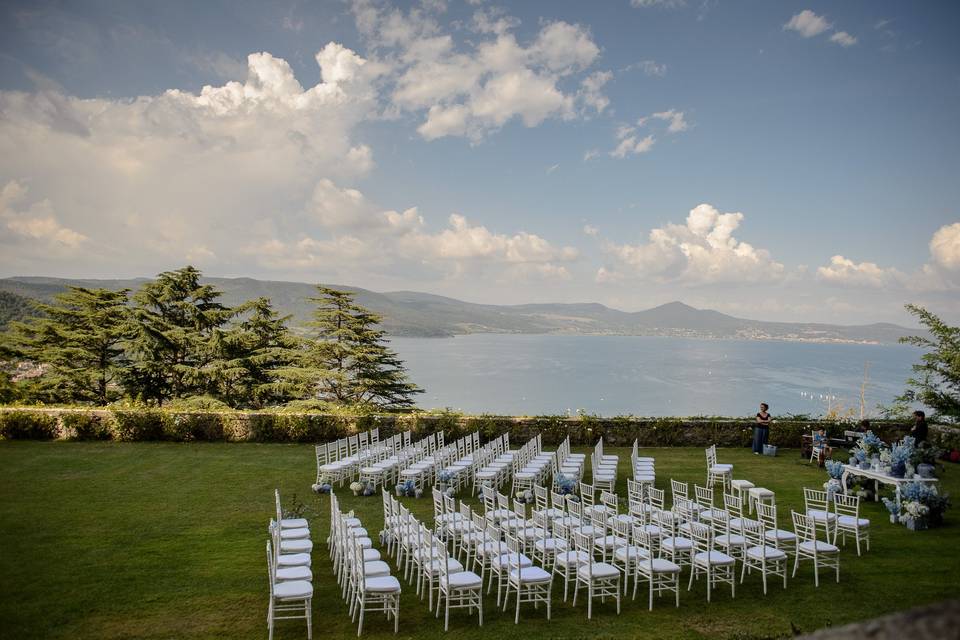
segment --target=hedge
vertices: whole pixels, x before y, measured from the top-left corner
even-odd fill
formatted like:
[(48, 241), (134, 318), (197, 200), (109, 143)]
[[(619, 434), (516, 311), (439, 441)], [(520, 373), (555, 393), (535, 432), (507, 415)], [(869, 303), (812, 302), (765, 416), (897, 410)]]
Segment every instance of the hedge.
[[(486, 415), (468, 416), (451, 413), (425, 413), (366, 415), (342, 415), (322, 413), (215, 411), (188, 411), (150, 408), (80, 409), (11, 408), (0, 408), (0, 439), (60, 439), (67, 440), (281, 442), (309, 443), (326, 442), (357, 432), (379, 427), (384, 438), (398, 431), (412, 430), (417, 438), (438, 431), (445, 431), (449, 440), (477, 430), (483, 442), (508, 431), (516, 444), (541, 433), (545, 444), (553, 447), (569, 435), (573, 445), (593, 445), (601, 435), (610, 446), (629, 446), (636, 438), (642, 447), (665, 446), (703, 446), (740, 447), (750, 445), (753, 423), (748, 419), (702, 418), (577, 417), (557, 416), (518, 417)], [(798, 447), (803, 435), (822, 425), (831, 436), (839, 437), (850, 425), (828, 421), (806, 420), (783, 420), (774, 422), (770, 432), (770, 443), (782, 447)], [(960, 428), (932, 424), (930, 432), (932, 441), (949, 450), (960, 448)], [(894, 421), (875, 421), (872, 426), (875, 433), (888, 442), (896, 440), (908, 431), (909, 425)]]

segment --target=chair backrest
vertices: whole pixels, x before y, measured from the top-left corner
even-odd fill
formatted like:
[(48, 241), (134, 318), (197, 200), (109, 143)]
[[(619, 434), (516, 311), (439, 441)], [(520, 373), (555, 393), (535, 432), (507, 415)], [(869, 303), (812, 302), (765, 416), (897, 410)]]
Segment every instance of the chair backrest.
[(358, 436), (350, 436), (348, 438), (349, 452), (351, 456), (356, 455), (358, 451), (359, 447), (359, 440)]
[(640, 554), (640, 561), (646, 563), (648, 567), (652, 569), (654, 554), (654, 547), (653, 538), (644, 526), (639, 524), (634, 524), (632, 527), (633, 543), (644, 552)]
[(367, 448), (369, 444), (369, 432), (364, 432), (359, 434), (358, 435), (359, 443), (359, 447), (362, 449)]
[(276, 515), (276, 519), (278, 523), (282, 521), (283, 517), (281, 503), (280, 498), (279, 489), (275, 489), (275, 501)]
[(504, 539), (506, 543), (509, 555), (513, 556), (510, 566), (521, 567), (521, 562), (522, 546), (520, 543), (519, 538), (508, 531), (504, 531)]
[(593, 507), (595, 503), (595, 487), (580, 481), (579, 486), (581, 500), (585, 507)]
[(496, 508), (496, 493), (492, 487), (486, 486), (481, 487), (481, 491), (485, 512), (485, 514), (491, 514)]
[(776, 505), (758, 501), (756, 507), (758, 518), (762, 525), (761, 529), (767, 531), (775, 531), (777, 528), (777, 522)]
[(555, 491), (551, 491), (551, 504), (552, 508), (557, 509), (561, 511), (565, 511), (565, 498), (564, 494)]
[(816, 510), (827, 511), (829, 507), (829, 496), (827, 492), (805, 487), (804, 488), (804, 498), (806, 511), (812, 509)]
[(714, 491), (712, 488), (702, 487), (698, 485), (695, 485), (695, 499), (697, 504), (706, 509), (712, 509), (714, 505)]
[(717, 459), (716, 446), (712, 445), (705, 450), (706, 459), (708, 468), (713, 466), (717, 464)]
[(269, 540), (266, 544), (266, 550), (269, 587), (271, 600), (273, 599), (274, 595), (275, 574), (274, 559), (272, 551), (271, 543)]
[(549, 509), (548, 494), (547, 488), (540, 485), (535, 485), (533, 489), (534, 491), (535, 504), (536, 510), (544, 510)]
[(658, 526), (661, 532), (662, 538), (674, 537), (676, 530), (676, 519), (673, 513), (667, 510), (654, 510), (651, 515), (652, 522)]
[(584, 508), (582, 503), (574, 499), (574, 497), (568, 495), (566, 498), (567, 510), (570, 515), (582, 522), (583, 518)]
[(632, 538), (632, 525), (630, 521), (622, 518), (614, 518), (612, 521), (613, 525), (612, 530), (614, 535), (618, 540), (622, 540), (624, 544), (629, 544)]
[(859, 496), (835, 493), (833, 494), (835, 514), (839, 515), (853, 517), (855, 522), (859, 517), (859, 512), (860, 500)]
[(726, 510), (714, 509), (711, 514), (711, 521), (710, 525), (716, 534), (721, 535), (742, 535), (743, 522), (742, 518), (738, 520), (737, 527), (731, 527), (731, 521), (730, 512)]
[(497, 503), (497, 508), (503, 510), (510, 511), (510, 504), (509, 500), (506, 495), (498, 492), (496, 495)]
[(561, 520), (553, 520), (553, 537), (564, 541), (569, 545), (571, 538), (571, 528), (568, 524)]
[(651, 486), (647, 491), (647, 503), (654, 509), (659, 511), (663, 510), (665, 498), (665, 491)]
[(456, 512), (456, 502), (455, 498), (451, 496), (443, 495), (443, 511), (444, 515), (452, 514)]
[(371, 431), (371, 441), (374, 443), (379, 443), (380, 439), (379, 427), (375, 428)]
[(472, 522), (473, 516), (473, 512), (470, 506), (466, 502), (461, 501), (459, 507), (459, 511), (461, 518), (463, 522)]
[(513, 501), (513, 511), (519, 519), (524, 520), (526, 519), (526, 507), (525, 503), (519, 500), (515, 499)]
[(607, 491), (601, 491), (601, 504), (611, 510), (615, 514), (619, 513), (619, 500), (617, 494)]
[(675, 514), (684, 522), (696, 522), (698, 519), (698, 511), (695, 507), (695, 503), (691, 500), (683, 498), (678, 498), (674, 506)]
[(700, 552), (709, 552), (713, 550), (713, 540), (712, 531), (709, 526), (699, 523), (694, 522), (690, 524), (690, 536), (696, 550)]
[(731, 494), (725, 493), (723, 497), (725, 509), (729, 511), (734, 518), (742, 518), (743, 510), (742, 499), (738, 496)]
[(673, 504), (676, 504), (678, 498), (682, 498), (686, 499), (688, 496), (688, 485), (684, 482), (678, 481), (671, 478), (671, 496)]
[(444, 508), (443, 501), (443, 495), (441, 491), (434, 486), (432, 489), (432, 495), (434, 510), (434, 515), (435, 521), (439, 521), (440, 516), (442, 516)]
[[(809, 516), (793, 511), (791, 512), (798, 546), (803, 542), (814, 541), (816, 533), (814, 519)], [(816, 545), (811, 545), (815, 551)]]
[(574, 543), (574, 547), (576, 551), (586, 554), (590, 560), (584, 563), (581, 569), (586, 568), (588, 578), (592, 578), (593, 560), (592, 550), (594, 542), (594, 538), (585, 534), (580, 531), (573, 531), (572, 535)]

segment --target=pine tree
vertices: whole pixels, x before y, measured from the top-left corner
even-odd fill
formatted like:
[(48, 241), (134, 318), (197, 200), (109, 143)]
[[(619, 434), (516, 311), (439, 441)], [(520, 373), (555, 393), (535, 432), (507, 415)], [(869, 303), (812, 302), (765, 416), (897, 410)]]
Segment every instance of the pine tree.
[(314, 333), (305, 343), (295, 366), (284, 368), (276, 373), (300, 398), (320, 400), (340, 404), (367, 404), (386, 409), (403, 409), (413, 406), (413, 395), (423, 392), (407, 380), (402, 361), (387, 347), (384, 332), (376, 327), (382, 321), (379, 316), (356, 304), (352, 293), (318, 286), (318, 296), (309, 299), (318, 305), (308, 326)]
[(212, 286), (200, 283), (201, 273), (191, 265), (178, 270), (159, 274), (157, 279), (144, 285), (134, 296), (135, 306), (132, 313), (133, 335), (129, 343), (133, 361), (125, 376), (125, 385), (130, 396), (161, 403), (168, 399), (208, 394), (216, 390), (215, 373), (209, 369), (220, 353), (217, 331), (227, 324), (236, 312), (216, 301), (222, 294)]
[(29, 396), (44, 400), (89, 403), (104, 405), (121, 394), (116, 382), (125, 363), (124, 342), (130, 333), (128, 302), (128, 290), (116, 291), (69, 286), (66, 292), (56, 295), (52, 304), (36, 303), (36, 309), (42, 315), (13, 323), (8, 343), (15, 356), (43, 365), (44, 374), (26, 384)]
[(291, 316), (280, 316), (273, 308), (269, 299), (261, 297), (238, 307), (236, 312), (249, 315), (229, 330), (217, 332), (217, 340), (220, 357), (208, 368), (216, 382), (218, 396), (232, 407), (257, 408), (287, 402), (295, 397), (289, 388), (277, 383), (274, 371), (288, 367), (297, 359), (299, 342), (289, 331), (286, 324)]

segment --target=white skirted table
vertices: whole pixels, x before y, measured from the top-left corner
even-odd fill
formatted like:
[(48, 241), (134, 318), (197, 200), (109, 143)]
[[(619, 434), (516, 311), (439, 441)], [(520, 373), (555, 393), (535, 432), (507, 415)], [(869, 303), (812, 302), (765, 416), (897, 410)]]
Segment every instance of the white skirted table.
[(847, 480), (849, 476), (859, 476), (874, 481), (875, 487), (874, 495), (875, 501), (879, 501), (879, 484), (893, 485), (895, 488), (896, 504), (899, 506), (901, 502), (901, 485), (913, 482), (918, 482), (930, 484), (939, 482), (938, 478), (926, 478), (915, 475), (912, 477), (906, 477), (898, 478), (883, 472), (871, 469), (865, 469), (845, 464), (843, 473), (841, 479), (841, 485), (844, 493), (847, 493)]

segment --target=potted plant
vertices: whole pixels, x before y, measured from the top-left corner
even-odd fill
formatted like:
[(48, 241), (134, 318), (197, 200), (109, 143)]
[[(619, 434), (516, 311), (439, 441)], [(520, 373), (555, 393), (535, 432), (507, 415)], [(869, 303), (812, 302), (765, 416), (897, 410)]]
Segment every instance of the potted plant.
[(935, 469), (936, 461), (943, 452), (935, 446), (927, 442), (921, 442), (912, 449), (910, 461), (915, 467), (918, 474), (924, 478), (930, 478), (935, 477)]

